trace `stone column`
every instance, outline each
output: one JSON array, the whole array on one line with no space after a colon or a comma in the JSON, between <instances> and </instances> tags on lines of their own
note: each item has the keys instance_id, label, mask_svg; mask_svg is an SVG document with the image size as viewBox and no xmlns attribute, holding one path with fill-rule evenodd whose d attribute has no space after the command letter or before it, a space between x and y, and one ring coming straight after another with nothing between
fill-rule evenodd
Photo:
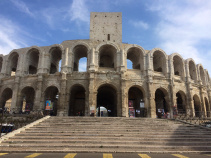
<instances>
[{"instance_id":1,"label":"stone column","mask_svg":"<svg viewBox=\"0 0 211 158\"><path fill-rule=\"evenodd\" d=\"M67 91L66 86L67 88L67 83L66 74L64 73L62 73L61 87L60 91L59 100L59 106L57 108L57 116L66 116L67 114L67 106L69 105L66 105L67 101L66 103L67 95L66 97Z\"/></svg>"},{"instance_id":2,"label":"stone column","mask_svg":"<svg viewBox=\"0 0 211 158\"><path fill-rule=\"evenodd\" d=\"M121 62L120 71L125 71L125 66L124 61L125 63L125 58L124 54L125 52L123 48L121 51Z\"/></svg>"},{"instance_id":3,"label":"stone column","mask_svg":"<svg viewBox=\"0 0 211 158\"><path fill-rule=\"evenodd\" d=\"M15 81L13 91L12 97L11 108L12 109L11 112L19 112L19 110L16 110L19 108L18 101L19 86L20 84L20 77L15 77Z\"/></svg>"},{"instance_id":4,"label":"stone column","mask_svg":"<svg viewBox=\"0 0 211 158\"><path fill-rule=\"evenodd\" d=\"M62 57L62 66L61 66L61 71L62 73L68 73L68 53L69 53L69 48L67 48L65 49L65 53L62 53L63 56ZM63 55L64 54L64 55Z\"/></svg>"},{"instance_id":5,"label":"stone column","mask_svg":"<svg viewBox=\"0 0 211 158\"><path fill-rule=\"evenodd\" d=\"M203 87L200 87L200 94L201 106L201 110L200 108L201 112L201 116L203 117L207 117L206 113L207 115L206 110L206 106L205 102L204 97Z\"/></svg>"},{"instance_id":6,"label":"stone column","mask_svg":"<svg viewBox=\"0 0 211 158\"><path fill-rule=\"evenodd\" d=\"M209 101L208 102L210 110L209 108L209 114L211 118L211 90L209 88L208 93L208 97Z\"/></svg>"},{"instance_id":7,"label":"stone column","mask_svg":"<svg viewBox=\"0 0 211 158\"><path fill-rule=\"evenodd\" d=\"M90 54L91 60L89 71L90 69L90 71L94 71L95 69L95 49L93 47L91 50L91 56Z\"/></svg>"},{"instance_id":8,"label":"stone column","mask_svg":"<svg viewBox=\"0 0 211 158\"><path fill-rule=\"evenodd\" d=\"M96 102L97 92L95 92L94 87L95 84L94 73L90 73L89 80L89 87L88 102L88 106L87 115L90 115L91 113L90 109L94 111L94 116L96 116L96 105L97 107Z\"/></svg>"},{"instance_id":9,"label":"stone column","mask_svg":"<svg viewBox=\"0 0 211 158\"><path fill-rule=\"evenodd\" d=\"M68 62L68 73L72 73L73 72L74 62L73 64L74 60L74 56L72 51L70 50L69 49Z\"/></svg>"},{"instance_id":10,"label":"stone column","mask_svg":"<svg viewBox=\"0 0 211 158\"><path fill-rule=\"evenodd\" d=\"M121 99L122 95L121 92L117 92L117 117L121 117L122 116L122 112Z\"/></svg>"},{"instance_id":11,"label":"stone column","mask_svg":"<svg viewBox=\"0 0 211 158\"><path fill-rule=\"evenodd\" d=\"M122 79L121 86L121 97L122 111L121 109L122 113L122 117L128 117L128 105L127 107L128 103L128 96L126 91L125 90L126 84L126 80L124 79Z\"/></svg>"},{"instance_id":12,"label":"stone column","mask_svg":"<svg viewBox=\"0 0 211 158\"><path fill-rule=\"evenodd\" d=\"M45 106L44 108L44 102L42 102L42 99L45 97L41 95L45 93L42 93L43 89L43 76L41 75L38 76L37 85L37 89L35 93L35 97L34 101L35 99L34 103L33 110L44 110Z\"/></svg>"}]
</instances>

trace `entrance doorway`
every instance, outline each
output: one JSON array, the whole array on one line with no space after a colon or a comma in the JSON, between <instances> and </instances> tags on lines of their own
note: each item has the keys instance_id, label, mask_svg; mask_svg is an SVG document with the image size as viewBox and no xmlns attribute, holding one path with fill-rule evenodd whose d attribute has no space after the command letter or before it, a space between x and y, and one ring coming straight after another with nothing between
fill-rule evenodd
<instances>
[{"instance_id":1,"label":"entrance doorway","mask_svg":"<svg viewBox=\"0 0 211 158\"><path fill-rule=\"evenodd\" d=\"M166 114L170 112L169 111L166 99L165 99L166 97L163 91L164 90L158 89L157 89L155 93L155 97L156 109L156 114L158 118L165 118Z\"/></svg>"},{"instance_id":2,"label":"entrance doorway","mask_svg":"<svg viewBox=\"0 0 211 158\"><path fill-rule=\"evenodd\" d=\"M106 109L107 111L107 116L110 117L116 117L117 115L117 97L116 90L110 86L108 85L104 85L102 86L98 89L97 100L97 108L96 112L97 112L96 116L102 116L102 111L99 109L104 109L103 112L103 114L106 113Z\"/></svg>"},{"instance_id":3,"label":"entrance doorway","mask_svg":"<svg viewBox=\"0 0 211 158\"><path fill-rule=\"evenodd\" d=\"M129 113L129 117L146 117L147 113L146 115L146 110L144 104L143 94L141 90L139 88L135 87L131 87L128 92L128 103Z\"/></svg>"},{"instance_id":4,"label":"entrance doorway","mask_svg":"<svg viewBox=\"0 0 211 158\"><path fill-rule=\"evenodd\" d=\"M72 87L70 94L69 112L69 116L85 116L85 90L82 86L78 85L76 85Z\"/></svg>"}]
</instances>

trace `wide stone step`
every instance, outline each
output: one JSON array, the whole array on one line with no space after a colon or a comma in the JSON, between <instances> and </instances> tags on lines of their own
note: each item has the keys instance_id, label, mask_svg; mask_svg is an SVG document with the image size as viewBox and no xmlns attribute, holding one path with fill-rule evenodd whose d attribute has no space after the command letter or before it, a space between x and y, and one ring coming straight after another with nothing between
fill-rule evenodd
<instances>
[{"instance_id":1,"label":"wide stone step","mask_svg":"<svg viewBox=\"0 0 211 158\"><path fill-rule=\"evenodd\" d=\"M211 146L211 142L207 141L207 142L196 141L188 142L184 141L180 142L168 141L131 141L109 140L111 141L105 140L100 140L102 141L96 140L36 140L38 141L30 140L9 140L2 143L2 145L15 144L29 144L30 142L31 146L33 144L40 144L38 143L44 144L48 143L53 144L61 144L66 145L73 144L71 145L80 144L116 144L120 145L125 144L129 146L130 145L165 145L176 146L180 145L185 146Z\"/></svg>"},{"instance_id":2,"label":"wide stone step","mask_svg":"<svg viewBox=\"0 0 211 158\"><path fill-rule=\"evenodd\" d=\"M190 138L161 138L146 138L126 137L95 137L94 141L108 141L110 140L115 141L113 140L120 141L118 140L125 141L166 141L170 142L172 141L187 142L198 141L203 142L207 142L211 141L211 138ZM75 137L55 136L42 137L38 136L23 136L25 137L19 136L15 136L17 137L10 138L9 141L36 141L34 140L39 141L66 141L71 140L78 141L76 140L83 141L88 141L93 140L93 137Z\"/></svg>"}]
</instances>

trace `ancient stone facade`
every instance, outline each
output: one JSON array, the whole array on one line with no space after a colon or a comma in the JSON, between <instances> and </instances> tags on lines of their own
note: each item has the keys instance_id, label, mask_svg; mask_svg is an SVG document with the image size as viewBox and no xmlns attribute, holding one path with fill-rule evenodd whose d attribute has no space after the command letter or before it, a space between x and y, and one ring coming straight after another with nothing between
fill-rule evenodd
<instances>
[{"instance_id":1,"label":"ancient stone facade","mask_svg":"<svg viewBox=\"0 0 211 158\"><path fill-rule=\"evenodd\" d=\"M35 46L12 50L7 56L0 55L0 106L3 107L11 100L11 112L15 109L23 110L23 102L30 103L31 110L45 110L46 100L49 100L55 104L53 110L55 115L66 116L74 116L79 115L83 116L100 115L95 111L101 107L105 107L108 111L109 116L129 117L130 112L134 112L136 117L142 116L155 118L160 108L173 117L174 108L177 107L178 111L185 112L193 116L199 116L210 117L211 99L211 81L207 70L205 70L201 64L196 65L193 59L183 59L180 54L176 53L168 55L161 49L157 48L150 50L146 50L139 45L122 43L119 37L122 33L121 26L121 13L92 13L90 28L90 39L86 40L70 40L54 45L41 47ZM85 56L87 60L87 72L78 72L79 64L79 60ZM92 28L93 18L100 17L101 21L95 33ZM105 26L119 28L117 33L114 29L101 29L103 36L98 29ZM133 69L127 69L127 59L132 62ZM102 17L113 19L112 16L118 18L112 22ZM133 106L134 111L130 111L129 106ZM61 66L58 65L61 60Z\"/></svg>"}]
</instances>

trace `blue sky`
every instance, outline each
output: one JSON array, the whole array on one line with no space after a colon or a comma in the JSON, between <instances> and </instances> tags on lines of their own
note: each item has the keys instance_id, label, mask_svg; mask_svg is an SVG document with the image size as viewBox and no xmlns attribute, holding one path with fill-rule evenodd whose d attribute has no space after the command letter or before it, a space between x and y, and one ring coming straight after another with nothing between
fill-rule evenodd
<instances>
[{"instance_id":1,"label":"blue sky","mask_svg":"<svg viewBox=\"0 0 211 158\"><path fill-rule=\"evenodd\" d=\"M211 66L210 62L211 56L211 0L0 0L0 54L7 54L13 49L31 46L33 45L42 46L46 46L54 44L58 44L65 40L84 39L89 39L89 28L90 12L122 12L123 32L123 42L141 45L145 50L150 50L157 47L162 49L168 54L176 52L182 55L184 59L193 58L196 64L201 63L211 73Z\"/></svg>"}]
</instances>

